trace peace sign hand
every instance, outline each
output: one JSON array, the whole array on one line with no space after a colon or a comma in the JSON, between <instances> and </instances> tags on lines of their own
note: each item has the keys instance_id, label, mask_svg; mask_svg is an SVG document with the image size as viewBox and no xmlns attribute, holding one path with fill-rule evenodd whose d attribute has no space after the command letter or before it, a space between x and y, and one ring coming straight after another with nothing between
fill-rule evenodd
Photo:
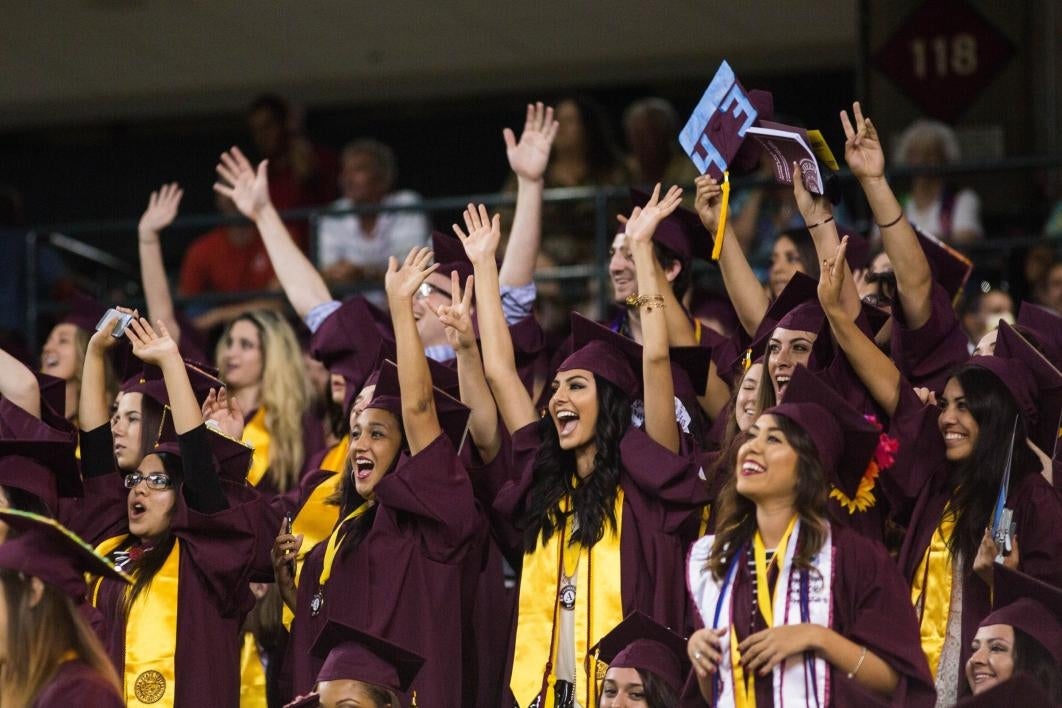
<instances>
[{"instance_id":1,"label":"peace sign hand","mask_svg":"<svg viewBox=\"0 0 1062 708\"><path fill-rule=\"evenodd\" d=\"M845 159L853 174L860 180L869 180L878 179L884 176L884 154L877 131L870 119L864 117L859 101L853 103L854 128L845 110L839 113L846 137L845 150Z\"/></svg>"},{"instance_id":2,"label":"peace sign hand","mask_svg":"<svg viewBox=\"0 0 1062 708\"><path fill-rule=\"evenodd\" d=\"M476 339L471 317L471 303L473 294L474 276L468 276L465 286L462 292L458 271L451 271L452 300L451 304L438 306L437 314L440 320L445 327L445 334L451 347L458 351L470 349L476 347Z\"/></svg>"}]
</instances>

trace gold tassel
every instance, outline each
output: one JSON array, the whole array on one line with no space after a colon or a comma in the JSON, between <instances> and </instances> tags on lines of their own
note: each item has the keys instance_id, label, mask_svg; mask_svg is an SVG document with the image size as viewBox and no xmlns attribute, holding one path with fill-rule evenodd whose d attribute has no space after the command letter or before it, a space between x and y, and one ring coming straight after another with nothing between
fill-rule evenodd
<instances>
[{"instance_id":1,"label":"gold tassel","mask_svg":"<svg viewBox=\"0 0 1062 708\"><path fill-rule=\"evenodd\" d=\"M720 257L724 234L726 220L728 213L728 206L730 191L729 174L728 170L723 172L724 178L722 185L722 198L720 210L720 215L712 251L712 261L718 261Z\"/></svg>"}]
</instances>

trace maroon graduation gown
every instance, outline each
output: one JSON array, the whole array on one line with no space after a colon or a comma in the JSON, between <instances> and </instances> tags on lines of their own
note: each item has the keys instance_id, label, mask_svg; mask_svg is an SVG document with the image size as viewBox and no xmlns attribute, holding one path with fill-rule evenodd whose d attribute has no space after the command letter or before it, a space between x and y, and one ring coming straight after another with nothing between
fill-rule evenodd
<instances>
[{"instance_id":1,"label":"maroon graduation gown","mask_svg":"<svg viewBox=\"0 0 1062 708\"><path fill-rule=\"evenodd\" d=\"M240 654L243 640L242 625L255 600L249 589L251 567L257 555L255 528L266 504L253 490L244 489L242 503L236 503L237 489L226 489L230 508L210 515L191 510L178 494L170 531L180 542L176 655L175 660L175 707L194 708L205 705L238 706L240 690ZM127 533L127 491L118 473L87 477L85 481L85 496L78 515L70 520L70 528L94 546L109 538ZM120 676L124 669L126 624L121 619L125 583L104 578L98 592L97 607L107 620L107 634L104 644Z\"/></svg>"},{"instance_id":2,"label":"maroon graduation gown","mask_svg":"<svg viewBox=\"0 0 1062 708\"><path fill-rule=\"evenodd\" d=\"M355 625L428 658L413 685L421 706L462 706L462 585L467 557L477 552L474 541L483 530L483 520L476 508L470 481L447 436L443 434L413 457L402 456L394 471L385 476L374 489L378 506L371 530L358 546L342 545L325 588L323 610L314 618L308 608L322 567L325 543L318 544L304 562L288 654L292 663L293 695L308 693L314 682L321 663L306 655L328 615Z\"/></svg>"},{"instance_id":3,"label":"maroon graduation gown","mask_svg":"<svg viewBox=\"0 0 1062 708\"><path fill-rule=\"evenodd\" d=\"M969 358L968 337L962 329L949 296L939 283L934 282L930 295L931 311L929 319L917 330L909 329L901 306L893 307L893 325L891 345L891 357L906 379L915 387L926 387L938 393L944 389L949 371Z\"/></svg>"},{"instance_id":4,"label":"maroon graduation gown","mask_svg":"<svg viewBox=\"0 0 1062 708\"><path fill-rule=\"evenodd\" d=\"M950 471L942 438L937 425L939 408L923 405L906 382L901 382L900 401L892 421L892 432L900 441L896 467L885 478L884 483L899 519L909 521L898 561L909 587L930 543L950 496L948 481ZM1062 526L1062 497L1036 470L1014 471L1015 475L1008 494L1006 505L1013 510L1019 549L1019 570L1057 586L1062 586L1062 535L1057 532ZM979 624L991 611L991 599L988 586L971 571L964 576L960 666L964 666L971 653L970 646ZM959 681L966 681L960 670ZM966 561L972 569L972 558Z\"/></svg>"},{"instance_id":5,"label":"maroon graduation gown","mask_svg":"<svg viewBox=\"0 0 1062 708\"><path fill-rule=\"evenodd\" d=\"M642 430L629 426L620 443L621 470L619 483L624 493L620 538L622 607L624 616L638 609L666 626L681 629L685 627L687 602L683 573L686 549L691 539L686 537L690 515L700 509L693 500L703 483L696 474L700 468L698 449L684 435L682 449L676 454L657 444ZM540 422L536 421L515 432L512 437L515 478L507 482L499 492L494 507L510 528L498 536L511 543L506 555L522 558L522 530L518 525L528 503L532 484L534 459L541 442L538 427ZM511 654L506 665L511 666Z\"/></svg>"},{"instance_id":6,"label":"maroon graduation gown","mask_svg":"<svg viewBox=\"0 0 1062 708\"><path fill-rule=\"evenodd\" d=\"M93 669L86 663L79 659L63 662L41 690L31 708L68 708L73 705L88 706L95 708L121 708L126 704L109 684Z\"/></svg>"},{"instance_id":7,"label":"maroon graduation gown","mask_svg":"<svg viewBox=\"0 0 1062 708\"><path fill-rule=\"evenodd\" d=\"M917 620L909 599L909 588L883 546L843 526L831 525L831 532L834 549L834 576L831 585L833 602L830 628L848 639L867 648L893 668L901 679L890 697L884 698L865 689L846 675L850 668L829 666L830 706L891 706L895 707L920 706L931 708L935 701L935 691L925 657L921 650ZM734 627L739 641L765 628L763 617L758 612L754 626L752 619L753 606L752 581L747 562L741 558L735 573L733 595L733 611ZM769 708L774 705L772 679L756 677L756 708ZM683 691L682 706L704 706L692 670Z\"/></svg>"}]
</instances>

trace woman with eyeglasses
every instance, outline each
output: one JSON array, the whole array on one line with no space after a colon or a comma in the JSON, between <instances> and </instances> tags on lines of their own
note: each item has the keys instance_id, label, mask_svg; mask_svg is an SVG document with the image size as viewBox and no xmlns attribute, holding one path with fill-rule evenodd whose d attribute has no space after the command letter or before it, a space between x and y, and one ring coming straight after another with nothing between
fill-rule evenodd
<instances>
[{"instance_id":1,"label":"woman with eyeglasses","mask_svg":"<svg viewBox=\"0 0 1062 708\"><path fill-rule=\"evenodd\" d=\"M162 433L132 471L116 470L105 422L82 434L82 469L85 479L85 496L78 514L70 520L70 526L134 579L129 588L109 578L99 579L90 586L89 599L105 618L104 644L118 671L124 699L132 705L153 704L168 706L233 705L239 702L241 629L245 615L255 603L247 582L255 559L254 520L265 512L255 491L235 486L224 488L215 467L214 455L227 440L207 430L180 351L162 324L157 333L145 319L134 319L127 331L135 357L161 369L170 406L163 417ZM102 349L110 334L97 331L89 347ZM246 469L250 451L239 446Z\"/></svg>"}]
</instances>

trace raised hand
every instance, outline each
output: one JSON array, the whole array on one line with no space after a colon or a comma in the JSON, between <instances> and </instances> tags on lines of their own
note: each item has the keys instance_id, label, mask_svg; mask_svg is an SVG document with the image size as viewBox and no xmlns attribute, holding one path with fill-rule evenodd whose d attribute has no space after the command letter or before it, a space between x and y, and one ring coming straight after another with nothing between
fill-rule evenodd
<instances>
[{"instance_id":1,"label":"raised hand","mask_svg":"<svg viewBox=\"0 0 1062 708\"><path fill-rule=\"evenodd\" d=\"M841 300L841 293L845 278L845 255L849 237L845 235L833 257L824 261L821 269L819 282L817 287L819 300L825 313L830 317L844 317L845 313Z\"/></svg>"},{"instance_id":2,"label":"raised hand","mask_svg":"<svg viewBox=\"0 0 1062 708\"><path fill-rule=\"evenodd\" d=\"M468 276L464 290L461 289L460 277L456 270L451 273L452 300L451 304L438 306L437 314L440 320L445 327L445 335L451 347L455 350L466 350L476 346L476 338L471 318L471 304L473 292L474 276Z\"/></svg>"},{"instance_id":3,"label":"raised hand","mask_svg":"<svg viewBox=\"0 0 1062 708\"><path fill-rule=\"evenodd\" d=\"M994 589L994 576L993 567L997 557L1002 553L1002 549L997 545L990 529L986 528L973 563L972 569L985 583L989 588ZM1002 564L1009 569L1018 569L1020 557L1016 534L1012 538L1012 548L1011 553L1003 556Z\"/></svg>"},{"instance_id":4,"label":"raised hand","mask_svg":"<svg viewBox=\"0 0 1062 708\"><path fill-rule=\"evenodd\" d=\"M221 433L237 441L242 439L245 423L244 414L236 396L228 396L226 388L221 388L217 390L211 388L202 407L202 416L205 422L213 421Z\"/></svg>"},{"instance_id":5,"label":"raised hand","mask_svg":"<svg viewBox=\"0 0 1062 708\"><path fill-rule=\"evenodd\" d=\"M164 324L160 320L157 324L160 331L156 332L146 318L134 318L126 330L126 335L132 344L133 354L146 363L159 366L168 359L175 357L179 360L180 356L176 342L172 338Z\"/></svg>"},{"instance_id":6,"label":"raised hand","mask_svg":"<svg viewBox=\"0 0 1062 708\"><path fill-rule=\"evenodd\" d=\"M96 331L92 333L88 343L88 348L93 351L98 352L109 350L117 344L119 339L112 336L113 329L118 320L117 316L112 316L104 325ZM116 307L115 309L124 314L132 314L135 322L138 316L137 310L123 307Z\"/></svg>"},{"instance_id":7,"label":"raised hand","mask_svg":"<svg viewBox=\"0 0 1062 708\"><path fill-rule=\"evenodd\" d=\"M221 181L214 183L214 191L232 200L243 215L253 220L266 208L271 205L267 174L267 160L260 162L256 170L239 148L234 146L228 151L221 154L216 170Z\"/></svg>"},{"instance_id":8,"label":"raised hand","mask_svg":"<svg viewBox=\"0 0 1062 708\"><path fill-rule=\"evenodd\" d=\"M500 215L496 214L491 219L485 206L481 204L477 207L470 203L463 214L467 234L455 223L452 227L454 232L461 241L467 256L474 263L494 259L500 239Z\"/></svg>"},{"instance_id":9,"label":"raised hand","mask_svg":"<svg viewBox=\"0 0 1062 708\"><path fill-rule=\"evenodd\" d=\"M832 209L828 200L824 195L817 195L808 191L804 184L802 166L797 162L793 162L792 165L794 197L798 208L807 226L815 226L832 216Z\"/></svg>"},{"instance_id":10,"label":"raised hand","mask_svg":"<svg viewBox=\"0 0 1062 708\"><path fill-rule=\"evenodd\" d=\"M708 231L714 235L718 227L721 205L722 188L718 181L708 175L701 175L695 179L696 190L695 203L695 209L703 224Z\"/></svg>"},{"instance_id":11,"label":"raised hand","mask_svg":"<svg viewBox=\"0 0 1062 708\"><path fill-rule=\"evenodd\" d=\"M542 179L549 160L551 147L559 125L553 117L553 108L546 106L541 102L528 104L524 128L518 143L513 131L507 127L503 131L507 156L511 169L521 178L534 181Z\"/></svg>"},{"instance_id":12,"label":"raised hand","mask_svg":"<svg viewBox=\"0 0 1062 708\"><path fill-rule=\"evenodd\" d=\"M148 206L142 215L138 225L139 234L157 234L171 224L176 216L180 202L183 196L183 191L175 181L174 183L164 185L158 190L151 193Z\"/></svg>"},{"instance_id":13,"label":"raised hand","mask_svg":"<svg viewBox=\"0 0 1062 708\"><path fill-rule=\"evenodd\" d=\"M853 103L854 128L846 111L840 111L840 117L846 138L845 149L845 159L853 174L860 180L875 179L884 176L884 155L877 131L869 118L864 118L859 101Z\"/></svg>"},{"instance_id":14,"label":"raised hand","mask_svg":"<svg viewBox=\"0 0 1062 708\"><path fill-rule=\"evenodd\" d=\"M636 207L626 221L625 233L628 244L651 244L653 236L660 222L676 210L681 202L682 188L673 185L664 196L660 197L660 186L659 182L655 187L650 199L644 207Z\"/></svg>"},{"instance_id":15,"label":"raised hand","mask_svg":"<svg viewBox=\"0 0 1062 708\"><path fill-rule=\"evenodd\" d=\"M408 253L400 267L395 256L389 258L388 268L385 277L385 290L389 300L411 300L425 279L438 268L439 263L428 265L433 255L431 249L424 247L415 247Z\"/></svg>"}]
</instances>

